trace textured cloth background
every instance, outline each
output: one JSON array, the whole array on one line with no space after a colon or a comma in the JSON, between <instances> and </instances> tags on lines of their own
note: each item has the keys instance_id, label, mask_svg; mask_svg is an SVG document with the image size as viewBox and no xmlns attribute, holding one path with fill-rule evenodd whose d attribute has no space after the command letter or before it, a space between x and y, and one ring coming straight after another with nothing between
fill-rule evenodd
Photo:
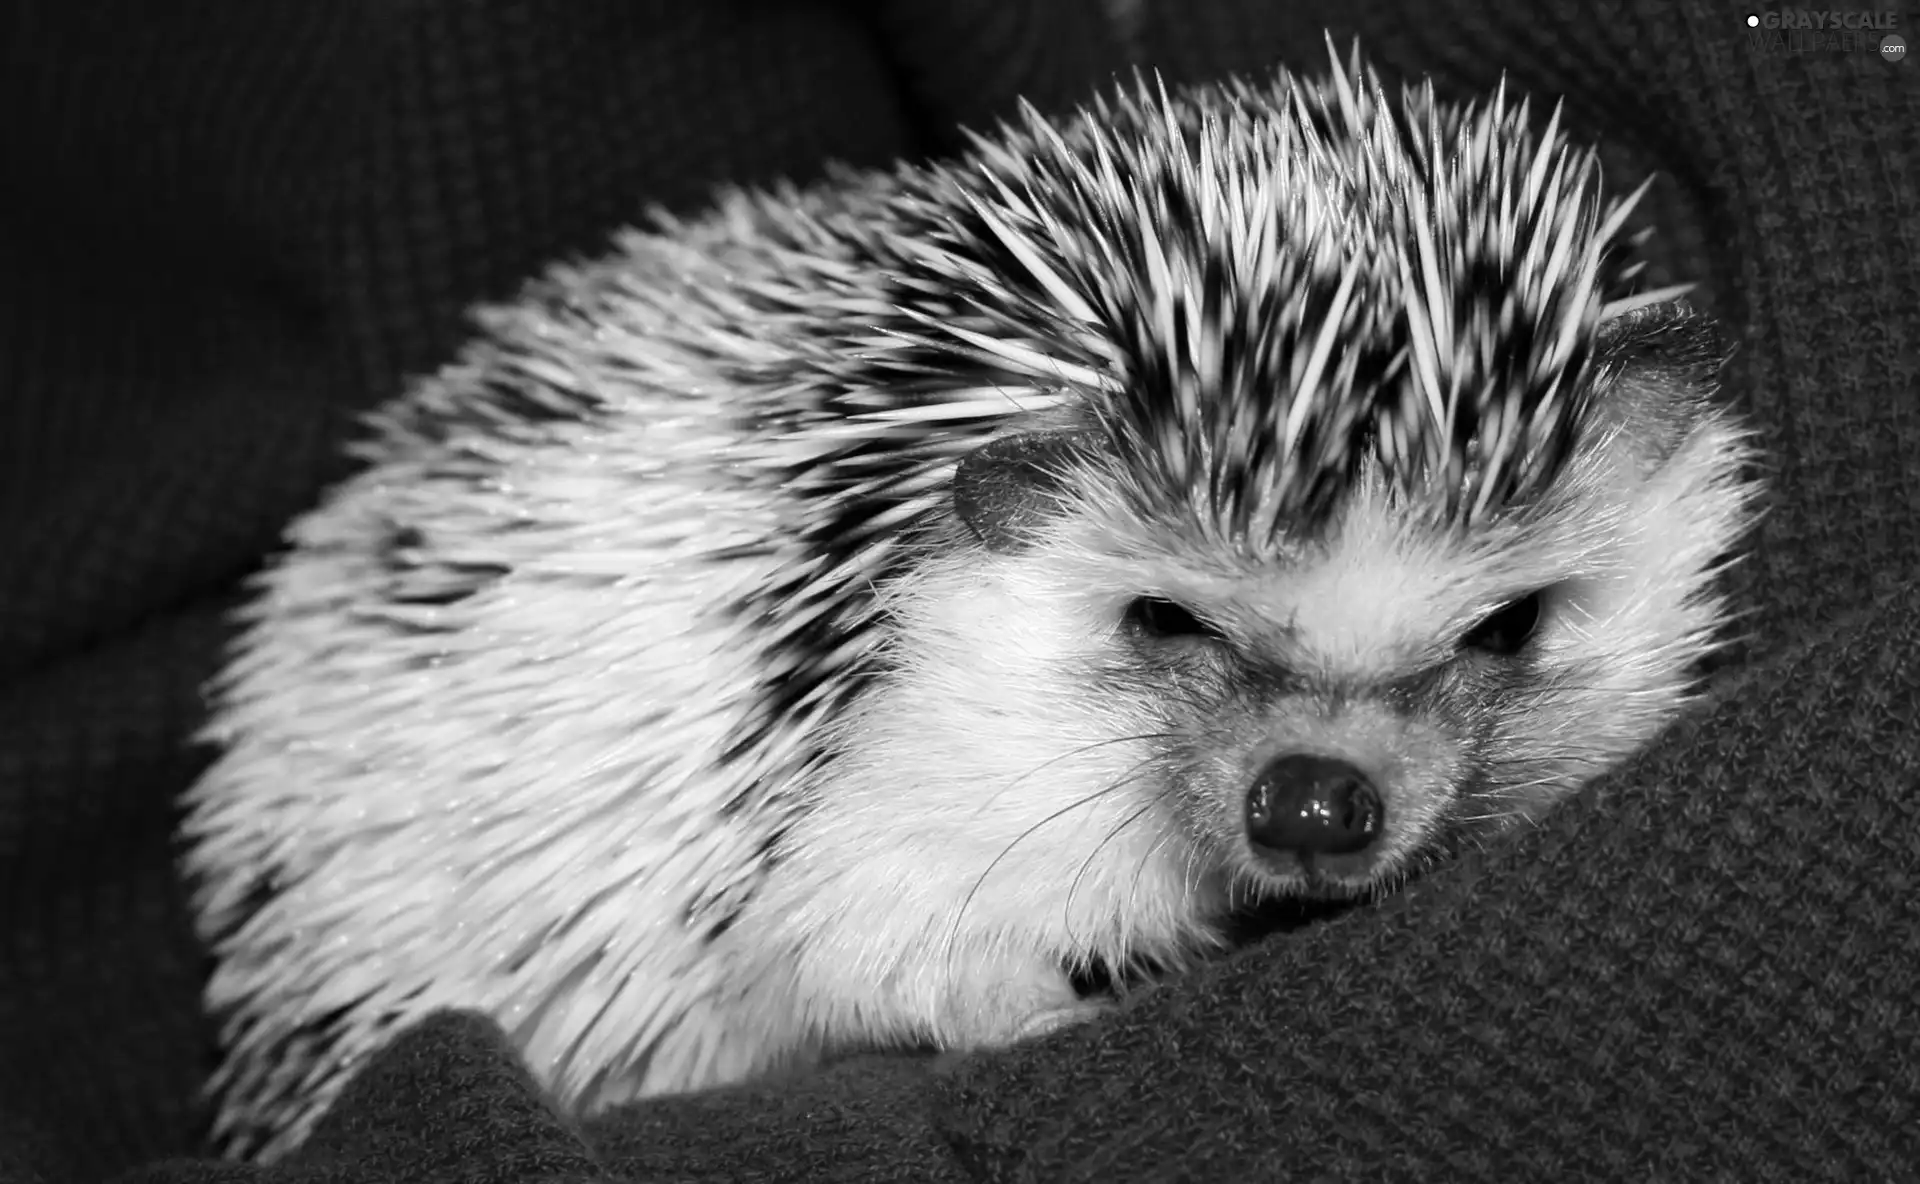
<instances>
[{"instance_id":1,"label":"textured cloth background","mask_svg":"<svg viewBox=\"0 0 1920 1184\"><path fill-rule=\"evenodd\" d=\"M578 0L565 4L479 0L14 0L0 20L0 690L0 1183L71 1181L1541 1179L1895 1180L1920 1176L1920 475L1920 289L1920 68L1865 53L1761 54L1718 0L1469 4L1146 0L1123 39L1101 0ZM210 1047L194 1003L202 970L171 869L171 801L200 765L185 745L238 582L333 476L351 417L447 354L469 301L499 294L554 255L589 250L649 201L695 204L709 186L952 149L958 124L988 122L1020 94L1059 108L1136 56L1178 80L1322 61L1325 25L1390 66L1468 93L1498 81L1567 102L1575 126L1606 138L1624 177L1659 167L1662 270L1695 277L1742 345L1728 376L1771 450L1776 495L1742 579L1752 639L1706 706L1635 763L1534 830L1468 858L1381 907L1269 943L1139 999L1114 1019L1031 1048L944 1064L875 1058L798 1083L644 1105L577 1129L552 1117L491 1027L456 1015L417 1028L371 1065L301 1156L270 1172L196 1160Z\"/></svg>"}]
</instances>

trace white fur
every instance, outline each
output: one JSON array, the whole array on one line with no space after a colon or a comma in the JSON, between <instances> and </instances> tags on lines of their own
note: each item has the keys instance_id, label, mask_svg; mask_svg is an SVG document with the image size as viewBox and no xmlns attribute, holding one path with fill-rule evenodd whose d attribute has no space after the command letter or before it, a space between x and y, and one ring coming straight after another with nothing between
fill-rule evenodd
<instances>
[{"instance_id":1,"label":"white fur","mask_svg":"<svg viewBox=\"0 0 1920 1184\"><path fill-rule=\"evenodd\" d=\"M1078 956L1178 955L1208 939L1195 919L1198 884L1170 812L1153 803L1158 787L1147 744L1130 739L1160 726L1150 712L1094 699L1077 672L1111 637L1108 598L1076 589L1053 556L939 563L897 591L901 633L913 639L901 672L863 702L844 728L855 757L829 788L833 808L808 816L796 837L806 859L763 902L778 926L801 929L800 976L820 1022L842 1032L927 1039L955 1047L1004 1040L1035 1012L1074 1003L1062 965Z\"/></svg>"},{"instance_id":2,"label":"white fur","mask_svg":"<svg viewBox=\"0 0 1920 1184\"><path fill-rule=\"evenodd\" d=\"M756 653L702 615L764 580L771 560L674 559L690 523L708 544L770 531L764 497L631 479L611 452L557 448L539 470L506 472L517 510L549 501L595 506L621 527L617 547L558 524L515 540L514 575L455 608L411 610L424 618L457 612L482 624L455 634L405 637L361 616L359 560L303 550L273 574L215 732L226 750L193 793L194 870L208 879L199 907L211 926L237 904L249 871L277 861L287 886L227 948L208 988L209 999L291 1027L373 990L363 1010L417 1015L447 1005L488 1010L515 1033L535 1071L564 1095L587 1089L590 1075L639 1055L676 1012L724 985L725 966L705 957L675 916L704 886L740 880L758 861L756 820L727 825L713 816L713 795L760 772L751 764L716 769L712 759L760 667ZM300 532L309 548L333 534L364 536L375 508L457 527L446 515L486 512L422 479L385 472L350 486ZM611 927L653 971L626 979L618 950L600 950ZM593 990L556 993L555 973L580 967L605 977ZM250 952L269 939L290 943L276 970ZM583 1064L569 1049L582 1038L607 1050ZM333 1082L301 1114L302 1125L330 1100ZM251 1071L241 1044L228 1073ZM700 1053L724 1066L728 1052Z\"/></svg>"}]
</instances>

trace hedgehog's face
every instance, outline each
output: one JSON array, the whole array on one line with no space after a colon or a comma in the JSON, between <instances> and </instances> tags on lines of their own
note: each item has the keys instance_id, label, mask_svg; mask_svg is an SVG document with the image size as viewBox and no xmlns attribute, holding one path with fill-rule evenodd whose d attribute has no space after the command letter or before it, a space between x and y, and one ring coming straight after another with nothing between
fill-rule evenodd
<instances>
[{"instance_id":1,"label":"hedgehog's face","mask_svg":"<svg viewBox=\"0 0 1920 1184\"><path fill-rule=\"evenodd\" d=\"M1156 857L1184 864L1193 880L1270 892L1340 896L1391 880L1452 823L1524 819L1642 745L1672 717L1720 621L1711 577L1745 523L1748 499L1738 430L1672 373L1628 371L1611 383L1574 458L1547 498L1521 512L1465 529L1441 529L1412 512L1375 465L1363 473L1328 528L1251 548L1209 543L1193 519L1143 519L1120 471L1085 455L1038 467L1039 441L1004 446L963 476L960 511L998 556L1021 613L1044 618L1061 662L1152 768L1143 793L1179 842L1162 844ZM1052 512L1019 517L1021 483L1042 472L1073 474L1069 483L1045 482Z\"/></svg>"},{"instance_id":2,"label":"hedgehog's face","mask_svg":"<svg viewBox=\"0 0 1920 1184\"><path fill-rule=\"evenodd\" d=\"M1361 889L1398 870L1467 798L1493 796L1499 809L1529 806L1542 766L1505 724L1521 696L1537 695L1546 681L1537 651L1565 607L1559 590L1516 583L1488 595L1460 579L1467 556L1364 537L1346 537L1234 574L1198 572L1170 547L1143 572L1151 589L1106 607L1115 624L1104 674L1116 693L1156 701L1169 731L1162 763L1180 823L1223 868L1262 885L1321 894Z\"/></svg>"}]
</instances>

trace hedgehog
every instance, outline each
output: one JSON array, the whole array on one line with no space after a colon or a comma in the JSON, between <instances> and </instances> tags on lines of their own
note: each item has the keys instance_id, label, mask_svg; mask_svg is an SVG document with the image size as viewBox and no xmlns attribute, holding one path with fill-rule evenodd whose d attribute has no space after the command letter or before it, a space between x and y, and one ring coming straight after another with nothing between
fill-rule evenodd
<instances>
[{"instance_id":1,"label":"hedgehog","mask_svg":"<svg viewBox=\"0 0 1920 1184\"><path fill-rule=\"evenodd\" d=\"M563 260L473 316L473 333L448 362L369 415L352 474L293 524L240 611L233 649L208 690L210 760L184 803L184 859L223 1055L209 1085L221 1148L266 1163L298 1147L359 1065L403 1027L441 1008L490 1016L561 1111L583 1118L641 1098L728 1085L862 1051L998 1049L1103 1014L1125 991L1084 989L1099 967L1148 967L1162 979L1229 949L1231 918L1265 902L1373 900L1431 865L1450 838L1526 823L1644 747L1696 697L1733 615L1725 580L1756 504L1753 434L1719 392L1727 341L1681 288L1651 289L1629 216L1646 188L1609 193L1594 153L1501 87L1462 104L1439 99L1430 80L1387 87L1356 45L1344 63L1329 40L1329 68L1174 87L1141 73L1054 117L1027 105L949 158L719 193L699 215L649 211L594 257Z\"/></svg>"}]
</instances>

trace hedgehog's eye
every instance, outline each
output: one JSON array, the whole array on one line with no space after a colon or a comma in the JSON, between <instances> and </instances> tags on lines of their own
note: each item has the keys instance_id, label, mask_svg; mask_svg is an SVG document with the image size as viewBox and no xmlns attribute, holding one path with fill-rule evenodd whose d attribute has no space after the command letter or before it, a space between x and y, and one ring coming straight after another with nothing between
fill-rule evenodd
<instances>
[{"instance_id":1,"label":"hedgehog's eye","mask_svg":"<svg viewBox=\"0 0 1920 1184\"><path fill-rule=\"evenodd\" d=\"M1541 593L1534 592L1514 600L1484 618L1470 629L1461 640L1462 648L1478 650L1501 656L1512 656L1522 649L1536 631L1541 615Z\"/></svg>"},{"instance_id":2,"label":"hedgehog's eye","mask_svg":"<svg viewBox=\"0 0 1920 1184\"><path fill-rule=\"evenodd\" d=\"M1186 607L1166 598L1140 595L1129 603L1125 615L1127 625L1145 636L1162 639L1183 638L1218 640L1222 638L1220 631L1202 620Z\"/></svg>"}]
</instances>

